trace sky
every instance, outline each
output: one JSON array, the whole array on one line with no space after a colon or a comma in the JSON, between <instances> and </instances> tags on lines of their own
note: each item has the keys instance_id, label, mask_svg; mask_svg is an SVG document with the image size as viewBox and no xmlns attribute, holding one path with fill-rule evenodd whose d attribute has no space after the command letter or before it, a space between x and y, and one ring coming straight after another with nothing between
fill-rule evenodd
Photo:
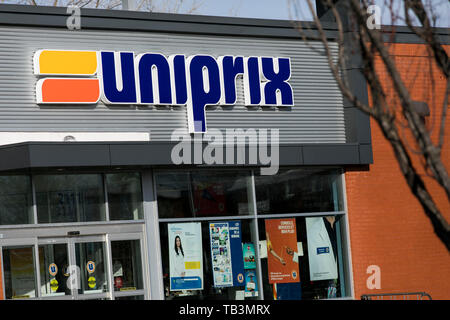
<instances>
[{"instance_id":1,"label":"sky","mask_svg":"<svg viewBox=\"0 0 450 320\"><path fill-rule=\"evenodd\" d=\"M193 14L216 16L226 16L250 18L275 19L290 20L295 18L308 21L313 19L307 5L307 0L145 0L151 1L157 12L163 12L175 7L176 3L182 3L181 8L177 13L187 13L192 9L193 3L198 5ZM433 12L437 13L438 18L435 26L450 28L450 0L422 0L425 4L430 6ZM388 25L392 24L391 16L385 3L391 0L370 0L381 7L382 15L382 24ZM403 14L402 0L392 0L394 2L394 12L398 12L401 17ZM0 3L30 3L32 0L0 0ZM296 16L290 5L294 2L297 3L300 14ZM52 4L55 0L34 0L39 4ZM70 2L77 2L77 0L58 0L59 5L64 5ZM104 3L109 3L120 2L120 0L100 0ZM400 19L394 23L398 25L405 25ZM97 2L91 0L90 5ZM143 0L133 0L139 3ZM90 0L81 0L83 2ZM118 5L117 9L121 8Z\"/></svg>"},{"instance_id":2,"label":"sky","mask_svg":"<svg viewBox=\"0 0 450 320\"><path fill-rule=\"evenodd\" d=\"M241 17L252 18L279 19L286 20L290 19L289 15L288 2L287 0L228 0L224 1L216 0L205 0L200 8L199 7L198 13L210 15L221 15ZM309 9L304 11L309 13ZM306 5L304 9L308 9Z\"/></svg>"},{"instance_id":3,"label":"sky","mask_svg":"<svg viewBox=\"0 0 450 320\"><path fill-rule=\"evenodd\" d=\"M290 8L289 3L296 2L301 13L300 19L305 20L313 20L306 0L203 0L184 0L186 9L194 1L201 4L195 13L204 15L223 16L229 16L251 18L276 19L289 20L295 17L292 8ZM449 0L423 0L425 4L429 4L438 16L436 27L446 27L450 28L450 4ZM374 0L375 4L380 6L382 13L382 24L392 24L391 14L389 9L385 4L387 0ZM403 16L403 8L401 0L394 0L394 12L398 12L400 16ZM404 25L400 18L395 24Z\"/></svg>"}]
</instances>

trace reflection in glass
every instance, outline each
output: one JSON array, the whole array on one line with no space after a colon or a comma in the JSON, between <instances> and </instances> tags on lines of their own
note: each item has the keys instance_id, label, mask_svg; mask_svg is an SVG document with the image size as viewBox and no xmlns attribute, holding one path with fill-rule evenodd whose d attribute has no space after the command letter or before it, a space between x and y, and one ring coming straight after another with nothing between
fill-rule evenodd
<instances>
[{"instance_id":1,"label":"reflection in glass","mask_svg":"<svg viewBox=\"0 0 450 320\"><path fill-rule=\"evenodd\" d=\"M143 288L142 266L141 259L140 243L139 240L127 240L125 241L111 241L111 247L113 268L114 286L114 291L121 291L138 290Z\"/></svg>"},{"instance_id":2,"label":"reflection in glass","mask_svg":"<svg viewBox=\"0 0 450 320\"><path fill-rule=\"evenodd\" d=\"M36 297L35 282L34 251L32 247L3 247L3 259L4 269L5 293L6 299L20 299Z\"/></svg>"},{"instance_id":3,"label":"reflection in glass","mask_svg":"<svg viewBox=\"0 0 450 320\"><path fill-rule=\"evenodd\" d=\"M81 270L81 288L79 291L80 294L100 293L108 291L108 285L106 268L105 243L103 242L90 242L88 243L76 243L75 246L77 267L78 265Z\"/></svg>"},{"instance_id":4,"label":"reflection in glass","mask_svg":"<svg viewBox=\"0 0 450 320\"><path fill-rule=\"evenodd\" d=\"M108 196L108 201L110 220L134 220L143 219L142 189L141 186L141 178L139 173L118 173L114 174L107 174L106 177Z\"/></svg>"},{"instance_id":5,"label":"reflection in glass","mask_svg":"<svg viewBox=\"0 0 450 320\"><path fill-rule=\"evenodd\" d=\"M257 208L258 214L306 213L307 212L330 212L343 210L342 197L342 187L340 181L340 174L338 170L332 169L294 169L281 171L277 175L267 176L255 176L255 184Z\"/></svg>"},{"instance_id":6,"label":"reflection in glass","mask_svg":"<svg viewBox=\"0 0 450 320\"><path fill-rule=\"evenodd\" d=\"M31 189L31 185L29 176L0 176L0 225L26 224L33 223L32 198Z\"/></svg>"},{"instance_id":7,"label":"reflection in glass","mask_svg":"<svg viewBox=\"0 0 450 320\"><path fill-rule=\"evenodd\" d=\"M38 221L40 223L82 222L91 221L101 221L105 220L104 192L103 189L102 175L98 174L84 174L80 175L35 175L34 180L36 194Z\"/></svg>"},{"instance_id":8,"label":"reflection in glass","mask_svg":"<svg viewBox=\"0 0 450 320\"><path fill-rule=\"evenodd\" d=\"M178 172L174 173L166 172L161 172L156 174L158 211L160 218L220 216L247 215L253 214L253 209L251 197L251 183L250 172L246 171L235 171L231 170L213 171L205 171Z\"/></svg>"},{"instance_id":9,"label":"reflection in glass","mask_svg":"<svg viewBox=\"0 0 450 320\"><path fill-rule=\"evenodd\" d=\"M191 206L191 202L190 174L187 172L179 172L173 173L165 172L156 174L156 184L158 212L160 218L177 218L193 216Z\"/></svg>"},{"instance_id":10,"label":"reflection in glass","mask_svg":"<svg viewBox=\"0 0 450 320\"><path fill-rule=\"evenodd\" d=\"M51 245L40 245L39 248L40 275L41 285L41 292L42 296L46 296L71 295L71 290L67 287L67 283L69 276L67 269L69 265L67 250L67 244L55 244Z\"/></svg>"}]
</instances>

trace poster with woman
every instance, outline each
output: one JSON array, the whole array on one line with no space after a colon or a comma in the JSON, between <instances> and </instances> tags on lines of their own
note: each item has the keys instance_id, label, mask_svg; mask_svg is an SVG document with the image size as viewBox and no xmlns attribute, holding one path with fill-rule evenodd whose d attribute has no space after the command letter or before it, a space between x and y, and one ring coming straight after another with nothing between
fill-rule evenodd
<instances>
[{"instance_id":1,"label":"poster with woman","mask_svg":"<svg viewBox=\"0 0 450 320\"><path fill-rule=\"evenodd\" d=\"M169 261L170 277L170 291L191 290L203 290L203 284L202 241L201 223L177 223L173 224L168 224Z\"/></svg>"},{"instance_id":2,"label":"poster with woman","mask_svg":"<svg viewBox=\"0 0 450 320\"><path fill-rule=\"evenodd\" d=\"M269 283L291 283L300 281L298 261L294 256L294 251L297 247L296 225L294 217L289 219L266 219L265 222L268 265Z\"/></svg>"}]
</instances>

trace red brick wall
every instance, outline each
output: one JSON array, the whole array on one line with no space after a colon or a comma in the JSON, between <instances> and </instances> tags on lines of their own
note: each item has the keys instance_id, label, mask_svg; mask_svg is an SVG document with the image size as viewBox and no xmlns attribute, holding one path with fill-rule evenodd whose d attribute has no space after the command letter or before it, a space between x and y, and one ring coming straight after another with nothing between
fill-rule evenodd
<instances>
[{"instance_id":1,"label":"red brick wall","mask_svg":"<svg viewBox=\"0 0 450 320\"><path fill-rule=\"evenodd\" d=\"M349 168L346 172L346 185L355 295L358 300L362 294L426 291L434 299L450 299L450 254L435 234L429 220L425 215L418 201L411 193L400 171L391 147L382 134L377 123L371 120L373 154L374 162L367 171ZM436 140L440 110L431 106L442 106L446 83L436 66L431 65L424 45L412 44L395 44L391 49L398 67L406 84L409 88L414 100L426 101L432 110L426 125L431 129L434 124L433 136ZM445 194L431 178L424 177L426 184L446 219L450 222L450 204ZM381 289L367 289L366 282L369 276L366 272L368 265L378 265L381 270ZM448 171L450 168L450 115L447 116L444 147L442 156ZM386 86L389 86L385 72L378 60L377 67Z\"/></svg>"}]
</instances>

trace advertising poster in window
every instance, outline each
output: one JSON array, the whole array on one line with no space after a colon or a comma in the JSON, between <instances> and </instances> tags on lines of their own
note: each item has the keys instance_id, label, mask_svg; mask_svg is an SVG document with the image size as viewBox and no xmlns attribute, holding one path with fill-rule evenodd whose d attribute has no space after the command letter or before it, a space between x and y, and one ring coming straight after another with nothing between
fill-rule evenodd
<instances>
[{"instance_id":1,"label":"advertising poster in window","mask_svg":"<svg viewBox=\"0 0 450 320\"><path fill-rule=\"evenodd\" d=\"M202 251L202 242L201 223L175 223L173 224L168 224L169 258L170 280L170 291L191 290L203 290L203 274Z\"/></svg>"},{"instance_id":2,"label":"advertising poster in window","mask_svg":"<svg viewBox=\"0 0 450 320\"><path fill-rule=\"evenodd\" d=\"M240 221L229 221L231 222L210 223L211 256L212 260L214 284L215 287L219 287L244 286L244 280L242 252Z\"/></svg>"},{"instance_id":3,"label":"advertising poster in window","mask_svg":"<svg viewBox=\"0 0 450 320\"><path fill-rule=\"evenodd\" d=\"M213 271L214 287L228 287L233 286L232 268L231 259L231 253L229 229L228 223L210 223L211 256L212 260Z\"/></svg>"},{"instance_id":4,"label":"advertising poster in window","mask_svg":"<svg viewBox=\"0 0 450 320\"><path fill-rule=\"evenodd\" d=\"M255 250L253 243L245 243L242 245L243 249L244 267L244 269L256 269Z\"/></svg>"},{"instance_id":5,"label":"advertising poster in window","mask_svg":"<svg viewBox=\"0 0 450 320\"><path fill-rule=\"evenodd\" d=\"M330 238L327 228L326 228L322 217L315 217L311 218L306 218L307 240L310 275L310 280L312 281L338 279L337 266Z\"/></svg>"},{"instance_id":6,"label":"advertising poster in window","mask_svg":"<svg viewBox=\"0 0 450 320\"><path fill-rule=\"evenodd\" d=\"M299 272L298 259L295 259L294 252L297 248L296 224L294 218L288 219L266 219L265 222L268 265L269 283L291 283L300 281Z\"/></svg>"},{"instance_id":7,"label":"advertising poster in window","mask_svg":"<svg viewBox=\"0 0 450 320\"><path fill-rule=\"evenodd\" d=\"M256 270L250 269L246 270L245 271L245 294L244 292L245 297L257 297L258 295L258 285L256 273Z\"/></svg>"},{"instance_id":8,"label":"advertising poster in window","mask_svg":"<svg viewBox=\"0 0 450 320\"><path fill-rule=\"evenodd\" d=\"M244 273L244 266L242 246L241 225L241 221L228 221L229 226L230 236L231 256L232 260L233 280L233 286L244 286L245 282Z\"/></svg>"}]
</instances>

